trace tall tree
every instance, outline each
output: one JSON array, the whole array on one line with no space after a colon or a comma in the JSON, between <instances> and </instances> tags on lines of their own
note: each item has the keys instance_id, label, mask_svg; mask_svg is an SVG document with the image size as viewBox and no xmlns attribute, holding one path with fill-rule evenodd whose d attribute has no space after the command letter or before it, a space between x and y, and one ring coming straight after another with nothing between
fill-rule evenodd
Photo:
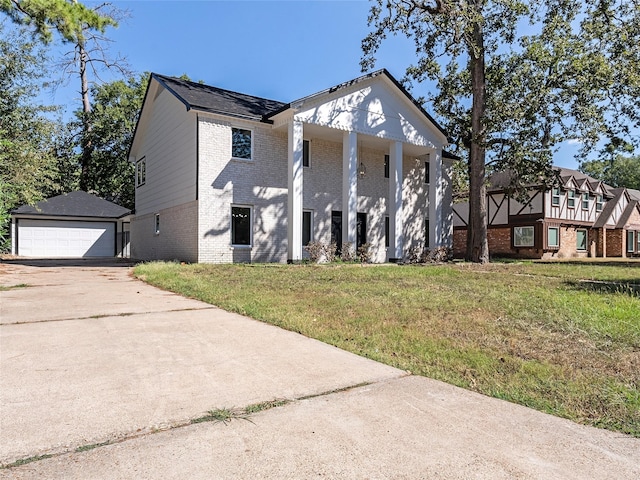
<instances>
[{"instance_id":1,"label":"tall tree","mask_svg":"<svg viewBox=\"0 0 640 480\"><path fill-rule=\"evenodd\" d=\"M36 202L60 189L57 179L57 161L54 150L58 124L47 118L53 108L36 104L35 100L40 90L40 81L46 72L41 67L46 64L45 55L39 45L26 41L21 33L7 28L0 21L0 251L7 250L9 239L9 213L11 209L22 204Z\"/></svg>"},{"instance_id":2,"label":"tall tree","mask_svg":"<svg viewBox=\"0 0 640 480\"><path fill-rule=\"evenodd\" d=\"M97 12L74 0L0 0L0 10L6 14L16 23L33 27L33 33L38 36L43 42L48 43L53 39L52 30L57 31L65 41L74 42L78 39L83 37L84 33L83 26L88 25L92 28L102 32L108 25L114 25L113 19L102 16Z\"/></svg>"},{"instance_id":3,"label":"tall tree","mask_svg":"<svg viewBox=\"0 0 640 480\"><path fill-rule=\"evenodd\" d=\"M551 166L552 155L561 141L570 138L581 138L585 151L593 148L601 138L630 137L640 124L640 112L636 107L640 89L640 52L632 46L640 44L640 2L620 0L599 0L591 3L574 0L545 0L538 2L519 0L373 0L369 17L370 33L363 41L363 71L375 65L375 56L387 34L403 35L414 39L418 61L407 68L405 82L432 79L436 84L436 92L428 97L438 116L468 159L470 216L469 220L466 259L476 262L487 262L489 258L487 238L486 183L487 168L512 169L515 189L533 181L554 182Z\"/></svg>"},{"instance_id":4,"label":"tall tree","mask_svg":"<svg viewBox=\"0 0 640 480\"><path fill-rule=\"evenodd\" d=\"M585 162L579 167L581 171L614 187L625 187L640 190L640 156L630 156L617 155L611 159L597 160L593 160Z\"/></svg>"}]
</instances>

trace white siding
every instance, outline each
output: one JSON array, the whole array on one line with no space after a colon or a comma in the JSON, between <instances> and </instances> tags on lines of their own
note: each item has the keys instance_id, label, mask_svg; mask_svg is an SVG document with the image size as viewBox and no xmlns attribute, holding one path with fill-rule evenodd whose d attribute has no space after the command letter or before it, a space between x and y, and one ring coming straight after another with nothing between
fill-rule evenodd
<instances>
[{"instance_id":1,"label":"white siding","mask_svg":"<svg viewBox=\"0 0 640 480\"><path fill-rule=\"evenodd\" d=\"M154 101L149 121L139 127L149 129L141 133L143 140L142 144L136 152L132 152L137 161L144 157L146 161L146 183L136 188L136 215L149 214L196 200L196 113L186 111L185 106L166 90L162 89Z\"/></svg>"}]
</instances>

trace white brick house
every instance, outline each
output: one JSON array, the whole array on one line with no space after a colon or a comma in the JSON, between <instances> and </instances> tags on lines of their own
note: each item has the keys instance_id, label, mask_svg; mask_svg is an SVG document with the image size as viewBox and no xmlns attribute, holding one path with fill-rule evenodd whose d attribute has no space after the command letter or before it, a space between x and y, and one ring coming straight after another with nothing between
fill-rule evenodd
<instances>
[{"instance_id":1,"label":"white brick house","mask_svg":"<svg viewBox=\"0 0 640 480\"><path fill-rule=\"evenodd\" d=\"M131 223L131 257L139 259L172 259L207 263L300 261L305 255L303 244L309 241L361 244L370 243L373 262L404 259L413 246L452 246L452 209L449 155L442 152L448 141L444 132L386 70L381 70L287 104L160 75L152 74L130 151L130 160L136 164L136 192L135 215Z\"/></svg>"}]
</instances>

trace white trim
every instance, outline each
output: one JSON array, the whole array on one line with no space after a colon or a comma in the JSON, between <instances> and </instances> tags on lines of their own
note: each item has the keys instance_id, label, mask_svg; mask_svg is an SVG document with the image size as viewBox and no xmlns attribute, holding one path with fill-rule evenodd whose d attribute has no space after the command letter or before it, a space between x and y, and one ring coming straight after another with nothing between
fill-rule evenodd
<instances>
[{"instance_id":1,"label":"white trim","mask_svg":"<svg viewBox=\"0 0 640 480\"><path fill-rule=\"evenodd\" d=\"M145 185L146 181L146 156L143 156L140 160L136 161L135 167L135 178L136 188Z\"/></svg>"}]
</instances>

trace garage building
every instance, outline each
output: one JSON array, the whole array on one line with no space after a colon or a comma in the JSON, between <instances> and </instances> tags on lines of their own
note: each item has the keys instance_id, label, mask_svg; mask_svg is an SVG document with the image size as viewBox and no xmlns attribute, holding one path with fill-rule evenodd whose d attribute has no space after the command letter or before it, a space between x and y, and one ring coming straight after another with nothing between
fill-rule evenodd
<instances>
[{"instance_id":1,"label":"garage building","mask_svg":"<svg viewBox=\"0 0 640 480\"><path fill-rule=\"evenodd\" d=\"M11 229L13 254L26 257L71 258L102 257L128 257L129 247L129 234L130 210L83 191L76 191L47 199L32 205L24 205L12 211L12 222Z\"/></svg>"}]
</instances>

